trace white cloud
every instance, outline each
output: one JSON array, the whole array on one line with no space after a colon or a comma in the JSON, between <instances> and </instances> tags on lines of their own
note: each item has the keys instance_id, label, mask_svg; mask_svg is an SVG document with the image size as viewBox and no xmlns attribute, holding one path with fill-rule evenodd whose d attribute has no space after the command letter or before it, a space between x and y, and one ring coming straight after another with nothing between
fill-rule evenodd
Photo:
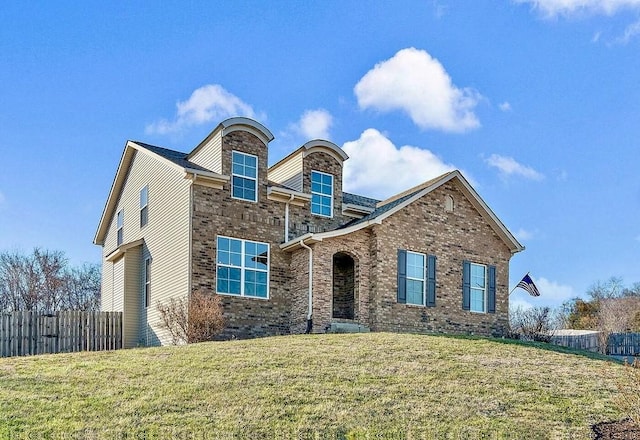
<instances>
[{"instance_id":1,"label":"white cloud","mask_svg":"<svg viewBox=\"0 0 640 440\"><path fill-rule=\"evenodd\" d=\"M435 129L451 132L461 132L479 127L480 123L473 110L482 97L478 92L469 88L460 89L456 87L440 62L425 51L412 48L399 50L392 58L379 63L362 77L354 89L360 109L373 109L383 112L401 110L408 114L414 123L423 129Z\"/></svg>"},{"instance_id":2,"label":"white cloud","mask_svg":"<svg viewBox=\"0 0 640 440\"><path fill-rule=\"evenodd\" d=\"M525 165L521 164L511 157L502 156L497 154L493 154L486 160L487 164L498 169L503 174L507 176L514 175L518 175L533 180L542 180L545 176L532 168Z\"/></svg>"},{"instance_id":3,"label":"white cloud","mask_svg":"<svg viewBox=\"0 0 640 440\"><path fill-rule=\"evenodd\" d=\"M317 109L315 110L309 110L305 111L298 122L290 127L294 131L300 134L307 139L318 139L316 138L326 139L330 138L329 130L333 122L332 115L327 111L323 109Z\"/></svg>"},{"instance_id":4,"label":"white cloud","mask_svg":"<svg viewBox=\"0 0 640 440\"><path fill-rule=\"evenodd\" d=\"M577 296L572 287L568 285L564 285L554 281L549 280L543 277L534 280L540 293L540 298L544 300L546 303L559 305L568 300Z\"/></svg>"},{"instance_id":5,"label":"white cloud","mask_svg":"<svg viewBox=\"0 0 640 440\"><path fill-rule=\"evenodd\" d=\"M444 162L429 150L407 145L398 148L386 137L375 129L371 128L364 131L359 139L345 143L342 148L351 158L344 163L344 190L382 199L405 190L456 168L452 165Z\"/></svg>"},{"instance_id":6,"label":"white cloud","mask_svg":"<svg viewBox=\"0 0 640 440\"><path fill-rule=\"evenodd\" d=\"M196 89L186 101L176 102L177 112L173 120L162 119L146 126L146 133L166 134L177 132L188 127L213 122L219 122L229 117L237 116L256 117L252 107L217 84L210 84Z\"/></svg>"},{"instance_id":7,"label":"white cloud","mask_svg":"<svg viewBox=\"0 0 640 440\"><path fill-rule=\"evenodd\" d=\"M499 104L499 109L504 112L507 112L512 110L512 108L509 102L508 101L502 102L504 103Z\"/></svg>"},{"instance_id":8,"label":"white cloud","mask_svg":"<svg viewBox=\"0 0 640 440\"><path fill-rule=\"evenodd\" d=\"M616 40L617 43L622 44L626 44L635 37L640 34L640 20L639 20L626 27L624 34Z\"/></svg>"},{"instance_id":9,"label":"white cloud","mask_svg":"<svg viewBox=\"0 0 640 440\"><path fill-rule=\"evenodd\" d=\"M588 15L612 15L623 9L634 10L640 10L640 0L515 0L516 3L526 3L531 5L534 9L538 10L546 16L550 18L559 16Z\"/></svg>"},{"instance_id":10,"label":"white cloud","mask_svg":"<svg viewBox=\"0 0 640 440\"><path fill-rule=\"evenodd\" d=\"M510 299L509 303L510 307L510 310L516 310L519 308L525 310L533 308L534 306L533 304L529 302L524 299L516 297L517 298Z\"/></svg>"},{"instance_id":11,"label":"white cloud","mask_svg":"<svg viewBox=\"0 0 640 440\"><path fill-rule=\"evenodd\" d=\"M514 233L514 234L519 241L526 241L530 240L534 238L534 233L530 231L520 228L519 230Z\"/></svg>"}]
</instances>

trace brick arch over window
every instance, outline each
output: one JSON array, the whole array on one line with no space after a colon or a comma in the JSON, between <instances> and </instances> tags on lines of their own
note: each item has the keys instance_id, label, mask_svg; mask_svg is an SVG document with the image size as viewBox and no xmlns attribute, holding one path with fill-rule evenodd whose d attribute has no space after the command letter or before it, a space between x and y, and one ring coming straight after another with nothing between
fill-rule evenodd
<instances>
[{"instance_id":1,"label":"brick arch over window","mask_svg":"<svg viewBox=\"0 0 640 440\"><path fill-rule=\"evenodd\" d=\"M351 320L358 319L358 310L359 282L359 269L358 258L349 252L341 251L335 253L332 258L332 319L346 319Z\"/></svg>"}]
</instances>

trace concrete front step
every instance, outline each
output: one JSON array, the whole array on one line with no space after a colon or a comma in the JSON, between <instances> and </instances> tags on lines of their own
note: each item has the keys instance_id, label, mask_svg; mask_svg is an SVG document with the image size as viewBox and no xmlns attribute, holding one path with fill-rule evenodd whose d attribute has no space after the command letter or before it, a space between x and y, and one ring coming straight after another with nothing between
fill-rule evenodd
<instances>
[{"instance_id":1,"label":"concrete front step","mask_svg":"<svg viewBox=\"0 0 640 440\"><path fill-rule=\"evenodd\" d=\"M336 322L332 322L330 327L327 333L353 333L370 332L370 329L366 326L356 323Z\"/></svg>"}]
</instances>

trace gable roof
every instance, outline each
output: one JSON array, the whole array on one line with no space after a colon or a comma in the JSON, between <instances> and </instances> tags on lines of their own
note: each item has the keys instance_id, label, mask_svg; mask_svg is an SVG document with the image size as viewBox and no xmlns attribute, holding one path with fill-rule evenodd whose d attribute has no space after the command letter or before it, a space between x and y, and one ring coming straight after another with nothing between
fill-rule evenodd
<instances>
[{"instance_id":1,"label":"gable roof","mask_svg":"<svg viewBox=\"0 0 640 440\"><path fill-rule=\"evenodd\" d=\"M283 250L292 250L298 247L302 241L308 244L319 242L324 239L348 234L375 224L380 224L383 220L404 208L415 201L453 179L457 179L461 184L462 191L472 204L509 248L513 254L524 250L524 248L481 198L459 171L454 170L401 193L377 204L376 208L372 213L348 223L335 230L319 233L309 233L281 245Z\"/></svg>"},{"instance_id":2,"label":"gable roof","mask_svg":"<svg viewBox=\"0 0 640 440\"><path fill-rule=\"evenodd\" d=\"M173 150L136 141L127 141L106 203L101 218L94 240L94 244L103 245L105 237L109 227L109 223L113 216L121 190L125 183L127 174L136 152L139 151L149 155L159 161L179 171L184 172L186 177L189 174L221 182L229 180L229 177L218 174L187 160L187 154Z\"/></svg>"},{"instance_id":3,"label":"gable roof","mask_svg":"<svg viewBox=\"0 0 640 440\"><path fill-rule=\"evenodd\" d=\"M197 170L204 171L209 171L209 170L188 160L188 154L169 149L162 147L155 146L138 141L131 141L134 143L170 161L179 166L184 168Z\"/></svg>"}]
</instances>

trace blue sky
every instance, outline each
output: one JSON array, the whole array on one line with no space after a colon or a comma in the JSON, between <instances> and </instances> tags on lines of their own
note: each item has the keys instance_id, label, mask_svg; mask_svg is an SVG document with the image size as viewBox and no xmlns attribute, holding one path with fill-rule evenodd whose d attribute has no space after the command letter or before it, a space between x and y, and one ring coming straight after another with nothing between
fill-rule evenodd
<instances>
[{"instance_id":1,"label":"blue sky","mask_svg":"<svg viewBox=\"0 0 640 440\"><path fill-rule=\"evenodd\" d=\"M511 287L529 270L543 294L538 299L516 290L511 301L553 306L582 293L594 282L618 275L628 284L640 280L640 148L640 0L505 0L467 1L425 0L392 2L328 1L141 2L4 2L0 12L0 250L30 250L35 246L65 251L73 264L100 261L100 249L91 243L127 138L188 152L227 116L248 115L265 124L277 136L269 148L271 164L311 138L324 137L343 147L352 158L346 163L345 190L383 198L453 168L461 169L488 204L528 249L511 259ZM392 185L381 184L391 175Z\"/></svg>"}]
</instances>

